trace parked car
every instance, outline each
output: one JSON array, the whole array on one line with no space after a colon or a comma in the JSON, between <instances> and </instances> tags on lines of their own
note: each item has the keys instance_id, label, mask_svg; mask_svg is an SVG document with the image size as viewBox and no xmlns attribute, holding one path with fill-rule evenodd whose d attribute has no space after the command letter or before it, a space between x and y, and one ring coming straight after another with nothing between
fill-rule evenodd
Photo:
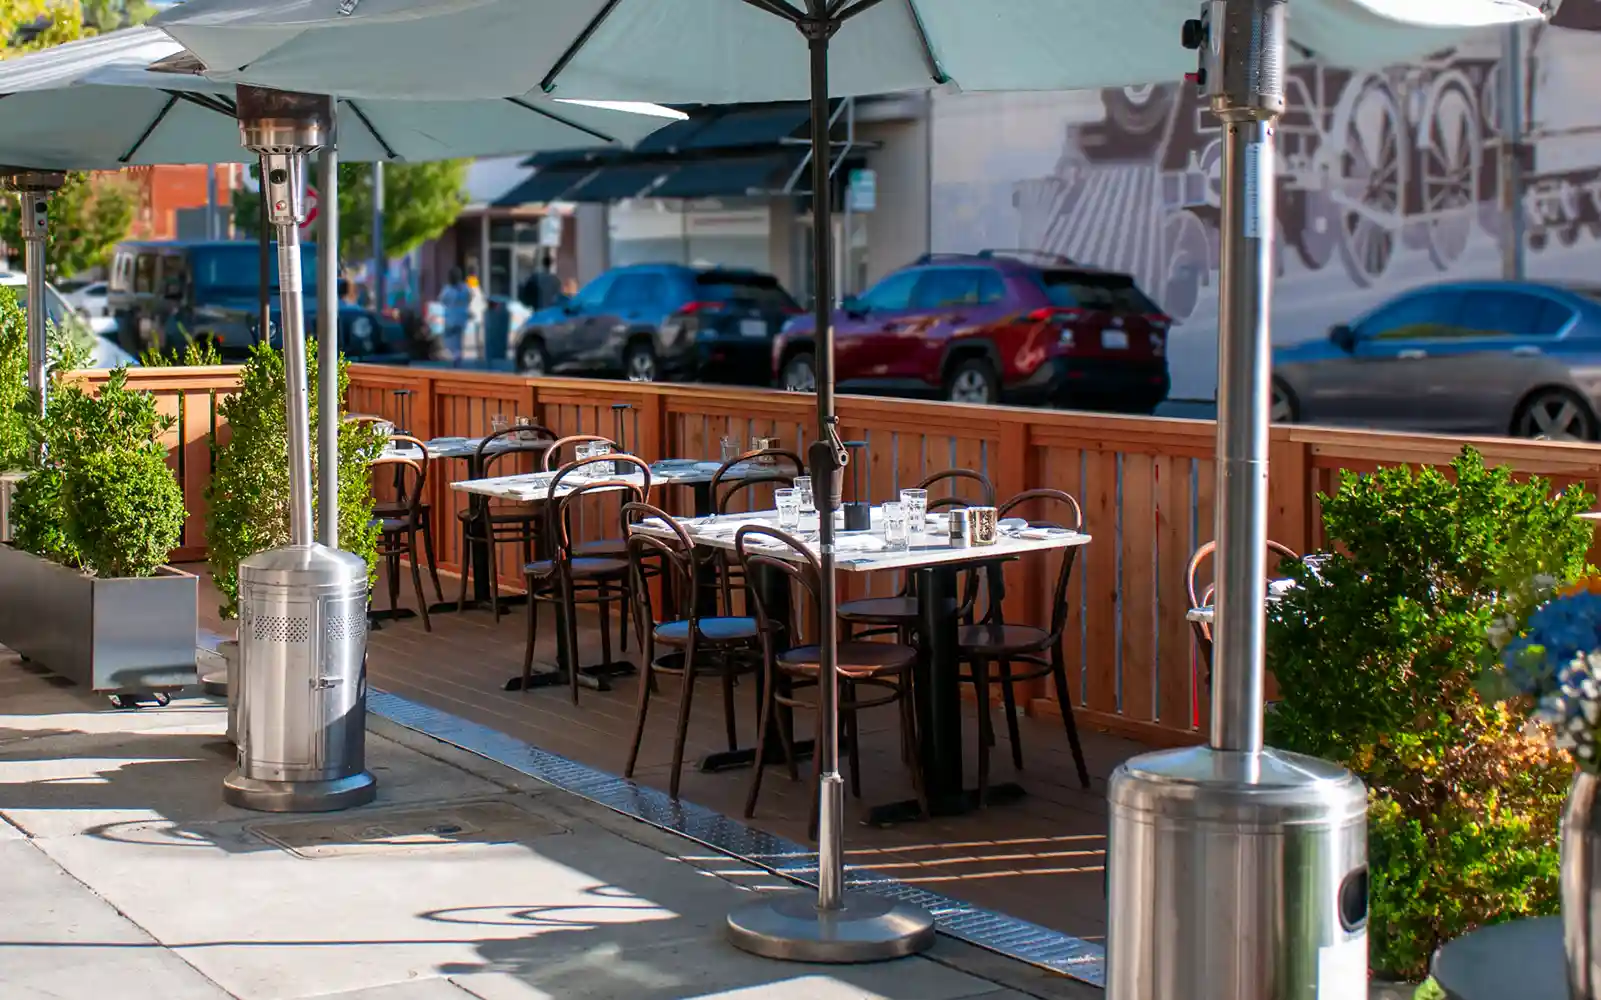
<instances>
[{"instance_id":1,"label":"parked car","mask_svg":"<svg viewBox=\"0 0 1601 1000\"><path fill-rule=\"evenodd\" d=\"M113 339L103 335L70 306L67 299L56 286L47 281L44 290L47 321L61 329L71 330L77 343L89 352L89 366L97 368L111 368L123 365L135 365L139 362L126 352L117 347ZM0 272L0 285L12 289L20 306L26 311L26 274L19 272Z\"/></svg>"},{"instance_id":2,"label":"parked car","mask_svg":"<svg viewBox=\"0 0 1601 1000\"><path fill-rule=\"evenodd\" d=\"M89 320L109 316L108 285L106 281L92 281L79 283L75 281L73 289L57 286L67 303Z\"/></svg>"},{"instance_id":3,"label":"parked car","mask_svg":"<svg viewBox=\"0 0 1601 1000\"><path fill-rule=\"evenodd\" d=\"M1348 324L1335 325L1327 338L1278 349L1273 358L1273 416L1276 421L1342 424L1400 430L1578 440L1597 440L1601 407L1601 288L1530 282L1487 281L1435 285L1403 293Z\"/></svg>"},{"instance_id":4,"label":"parked car","mask_svg":"<svg viewBox=\"0 0 1601 1000\"><path fill-rule=\"evenodd\" d=\"M773 276L747 269L653 264L613 268L589 283L565 304L533 313L515 339L518 369L529 374L559 373L622 374L634 379L720 379L767 384L771 343L785 321L800 311L798 305Z\"/></svg>"},{"instance_id":5,"label":"parked car","mask_svg":"<svg viewBox=\"0 0 1601 1000\"><path fill-rule=\"evenodd\" d=\"M117 322L116 337L123 349L137 355L153 347L164 349L180 348L191 340L213 343L225 360L241 360L259 336L259 247L255 241L197 241L193 242L130 242L119 245L113 255L107 302ZM341 351L354 360L401 362L408 357L401 325L365 308L341 302L338 310ZM302 247L303 297L308 332L316 331L316 246ZM271 299L273 343L279 343L278 298L275 280ZM277 275L275 260L269 274Z\"/></svg>"},{"instance_id":6,"label":"parked car","mask_svg":"<svg viewBox=\"0 0 1601 1000\"><path fill-rule=\"evenodd\" d=\"M1057 256L1008 251L984 251L975 254L929 254L846 302L834 315L836 384L841 391L931 396L967 403L1026 402L1149 413L1167 397L1169 385L1165 346L1170 321L1128 275L1080 266ZM806 315L791 321L773 345L772 366L779 385L797 392L815 389L814 320Z\"/></svg>"}]
</instances>

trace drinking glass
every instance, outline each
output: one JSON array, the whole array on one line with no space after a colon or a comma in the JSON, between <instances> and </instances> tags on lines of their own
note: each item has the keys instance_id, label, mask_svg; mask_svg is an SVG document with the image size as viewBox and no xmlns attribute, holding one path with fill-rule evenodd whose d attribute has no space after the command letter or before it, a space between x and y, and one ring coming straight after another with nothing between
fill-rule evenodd
<instances>
[{"instance_id":1,"label":"drinking glass","mask_svg":"<svg viewBox=\"0 0 1601 1000\"><path fill-rule=\"evenodd\" d=\"M732 436L723 436L720 441L722 462L726 463L734 460L742 454L738 439Z\"/></svg>"},{"instance_id":2,"label":"drinking glass","mask_svg":"<svg viewBox=\"0 0 1601 1000\"><path fill-rule=\"evenodd\" d=\"M510 425L509 418L504 413L496 413L491 416L491 429L493 433L498 433L507 430Z\"/></svg>"},{"instance_id":3,"label":"drinking glass","mask_svg":"<svg viewBox=\"0 0 1601 1000\"><path fill-rule=\"evenodd\" d=\"M808 476L798 476L793 481L793 488L799 499L799 509L802 516L816 515L816 510L813 489L813 479Z\"/></svg>"},{"instance_id":4,"label":"drinking glass","mask_svg":"<svg viewBox=\"0 0 1601 1000\"><path fill-rule=\"evenodd\" d=\"M910 533L916 535L922 535L926 528L927 502L927 489L901 489L900 494L900 503L904 506L909 527Z\"/></svg>"},{"instance_id":5,"label":"drinking glass","mask_svg":"<svg viewBox=\"0 0 1601 1000\"><path fill-rule=\"evenodd\" d=\"M589 467L592 474L600 476L610 476L615 474L615 463L609 462L599 462ZM603 442L590 442L590 457L597 457L610 454L613 450L610 444Z\"/></svg>"},{"instance_id":6,"label":"drinking glass","mask_svg":"<svg viewBox=\"0 0 1601 1000\"><path fill-rule=\"evenodd\" d=\"M750 450L754 452L766 451L777 446L777 440L763 437L752 437ZM766 466L775 464L776 460L773 456L764 455L755 459L755 464Z\"/></svg>"},{"instance_id":7,"label":"drinking glass","mask_svg":"<svg viewBox=\"0 0 1601 1000\"><path fill-rule=\"evenodd\" d=\"M796 490L792 488L781 488L774 491L775 502L778 514L778 525L781 530L794 530L799 527L800 513L800 500Z\"/></svg>"},{"instance_id":8,"label":"drinking glass","mask_svg":"<svg viewBox=\"0 0 1601 1000\"><path fill-rule=\"evenodd\" d=\"M897 502L887 502L880 508L886 548L893 551L903 551L909 548L908 511L904 504Z\"/></svg>"},{"instance_id":9,"label":"drinking glass","mask_svg":"<svg viewBox=\"0 0 1601 1000\"><path fill-rule=\"evenodd\" d=\"M519 430L515 436L519 441L526 442L530 442L534 440L534 436L531 430L532 426L531 418L520 415L515 418L515 425Z\"/></svg>"}]
</instances>

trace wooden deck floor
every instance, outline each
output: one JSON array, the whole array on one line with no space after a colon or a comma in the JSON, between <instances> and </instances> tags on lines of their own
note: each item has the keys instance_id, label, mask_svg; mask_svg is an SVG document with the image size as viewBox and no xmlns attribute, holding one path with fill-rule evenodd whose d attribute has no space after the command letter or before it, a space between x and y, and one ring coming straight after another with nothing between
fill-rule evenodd
<instances>
[{"instance_id":1,"label":"wooden deck floor","mask_svg":"<svg viewBox=\"0 0 1601 1000\"><path fill-rule=\"evenodd\" d=\"M1090 791L1079 789L1064 733L1058 721L1025 719L1021 730L1026 770L1013 773L1003 718L997 713L993 781L1018 780L1030 794L1020 802L965 816L881 829L852 823L846 834L849 863L870 867L906 882L1091 940L1102 940L1106 921L1102 882L1107 819L1106 778L1118 763L1145 748L1131 741L1087 730L1083 735L1093 781ZM638 685L632 677L616 681L611 692L584 691L576 708L564 688L525 692L504 692L505 680L521 671L526 610L516 607L496 623L488 610L434 614L432 633L425 632L419 619L385 623L369 640L369 682L374 686L444 710L573 760L621 775L633 729ZM863 798L871 804L911 797L911 786L900 761L892 708L863 713ZM767 771L753 826L805 843L811 785L805 767L797 784L778 767ZM669 677L652 704L635 780L667 790L679 683ZM681 797L737 818L742 814L750 770L705 775L686 762ZM688 760L725 748L722 701L716 681L702 680L692 704ZM741 742L754 743L754 695L747 681L737 701ZM554 661L554 631L545 608L537 663ZM202 585L202 625L222 632L208 586ZM964 730L969 781L973 780L976 722L971 716ZM593 625L581 637L587 663L599 659ZM800 736L809 735L809 720L800 715L796 723ZM445 580L446 594L453 596L453 580Z\"/></svg>"}]
</instances>

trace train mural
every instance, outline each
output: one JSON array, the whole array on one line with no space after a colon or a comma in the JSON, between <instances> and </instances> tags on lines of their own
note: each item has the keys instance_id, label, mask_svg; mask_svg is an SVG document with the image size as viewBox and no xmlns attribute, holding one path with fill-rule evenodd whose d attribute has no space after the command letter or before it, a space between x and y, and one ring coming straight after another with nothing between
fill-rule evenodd
<instances>
[{"instance_id":1,"label":"train mural","mask_svg":"<svg viewBox=\"0 0 1601 1000\"><path fill-rule=\"evenodd\" d=\"M1444 278L1493 277L1501 272L1500 241L1510 236L1501 194L1503 102L1511 92L1522 108L1520 195L1529 276L1601 281L1601 107L1589 93L1601 80L1601 0L1566 0L1550 24L1523 31L1517 61L1503 59L1505 36L1498 32L1408 66L1364 73L1305 61L1291 67L1278 135L1276 343L1311 337L1407 287ZM1090 264L1130 272L1181 324L1175 338L1175 394L1209 398L1215 390L1215 312L1222 143L1219 124L1189 84L1160 85L1057 96L1055 112L1038 102L980 113L959 103L984 97L947 97L935 106L933 246L944 251L1003 245L1050 251ZM979 163L971 152L991 130L1002 144L1041 126L1059 135L1055 163L1042 170L1026 156L994 155ZM1002 231L977 219L997 213L1009 219ZM1502 78L1507 63L1519 67L1514 85ZM942 149L951 151L952 170L942 170Z\"/></svg>"}]
</instances>

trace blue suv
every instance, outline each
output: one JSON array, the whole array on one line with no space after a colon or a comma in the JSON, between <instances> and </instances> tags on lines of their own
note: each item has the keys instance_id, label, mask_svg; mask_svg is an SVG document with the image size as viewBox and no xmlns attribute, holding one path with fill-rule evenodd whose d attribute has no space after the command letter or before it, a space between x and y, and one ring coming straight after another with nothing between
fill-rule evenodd
<instances>
[{"instance_id":1,"label":"blue suv","mask_svg":"<svg viewBox=\"0 0 1601 1000\"><path fill-rule=\"evenodd\" d=\"M519 370L528 374L622 374L633 380L723 380L767 384L772 339L787 321L802 310L772 275L746 269L658 264L615 267L589 283L564 304L539 311L526 320L517 337L516 359Z\"/></svg>"}]
</instances>

